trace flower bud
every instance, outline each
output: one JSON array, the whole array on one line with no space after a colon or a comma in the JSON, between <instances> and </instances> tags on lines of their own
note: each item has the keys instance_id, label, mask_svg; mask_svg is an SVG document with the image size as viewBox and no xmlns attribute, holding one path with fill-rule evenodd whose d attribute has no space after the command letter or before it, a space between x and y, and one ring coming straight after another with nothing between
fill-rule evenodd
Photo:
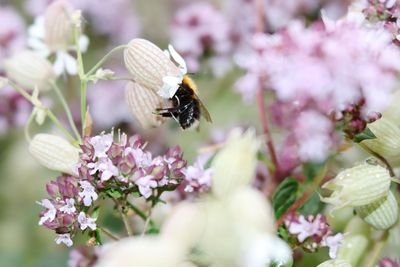
<instances>
[{"instance_id":1,"label":"flower bud","mask_svg":"<svg viewBox=\"0 0 400 267\"><path fill-rule=\"evenodd\" d=\"M341 172L333 179L324 184L322 187L331 190L332 192L330 196L325 198L321 198L322 201L336 206L335 210L347 206L356 207L370 204L375 201L385 196L389 190L391 179L389 172L387 169L379 165L369 161L345 170Z\"/></svg>"},{"instance_id":2,"label":"flower bud","mask_svg":"<svg viewBox=\"0 0 400 267\"><path fill-rule=\"evenodd\" d=\"M239 130L234 130L230 135L224 147L215 157L213 161L212 167L214 170L212 190L216 196L223 199L228 197L237 189L244 186L248 186L253 178L254 178L257 160L256 156L260 143L255 136L255 133L252 129L242 134Z\"/></svg>"},{"instance_id":3,"label":"flower bud","mask_svg":"<svg viewBox=\"0 0 400 267\"><path fill-rule=\"evenodd\" d=\"M348 261L339 259L334 259L336 260L329 260L322 263L317 266L318 267L352 267L352 266Z\"/></svg>"},{"instance_id":4,"label":"flower bud","mask_svg":"<svg viewBox=\"0 0 400 267\"><path fill-rule=\"evenodd\" d=\"M19 52L10 58L4 61L4 66L5 70L8 77L16 82L20 85L26 88L33 89L36 85L40 91L45 91L51 89L51 83L56 80L56 76L53 70L52 66L48 61L37 54L27 50Z\"/></svg>"},{"instance_id":5,"label":"flower bud","mask_svg":"<svg viewBox=\"0 0 400 267\"><path fill-rule=\"evenodd\" d=\"M162 108L163 99L158 95L152 91L139 84L135 82L128 82L125 91L125 97L129 108L134 117L139 123L143 128L148 128L160 126L166 120L161 116L155 114L157 108Z\"/></svg>"},{"instance_id":6,"label":"flower bud","mask_svg":"<svg viewBox=\"0 0 400 267\"><path fill-rule=\"evenodd\" d=\"M161 49L149 41L142 39L134 39L128 43L128 44L124 51L124 59L125 65L135 81L143 86L152 90L157 93L161 88L163 84L163 78L166 76L179 76L180 72L178 68Z\"/></svg>"},{"instance_id":7,"label":"flower bud","mask_svg":"<svg viewBox=\"0 0 400 267\"><path fill-rule=\"evenodd\" d=\"M345 260L349 262L352 266L358 266L358 262L362 259L363 259L366 252L366 250L368 246L368 238L362 235L345 235L343 242L338 251L337 258L338 259Z\"/></svg>"},{"instance_id":8,"label":"flower bud","mask_svg":"<svg viewBox=\"0 0 400 267\"><path fill-rule=\"evenodd\" d=\"M39 161L39 163L49 169L76 176L78 175L76 165L78 163L80 150L72 145L67 141L59 136L48 134L36 134L30 143L29 150L30 152L35 159Z\"/></svg>"},{"instance_id":9,"label":"flower bud","mask_svg":"<svg viewBox=\"0 0 400 267\"><path fill-rule=\"evenodd\" d=\"M385 118L381 118L368 125L368 128L372 131L376 138L372 139L368 139L360 142L372 151L382 156L389 161L392 165L400 165L400 130L398 126L391 121Z\"/></svg>"},{"instance_id":10,"label":"flower bud","mask_svg":"<svg viewBox=\"0 0 400 267\"><path fill-rule=\"evenodd\" d=\"M395 197L390 190L389 193L385 196L368 205L358 207L355 209L358 215L367 223L373 227L378 230L385 230L391 227L397 222L398 218L398 205L397 201Z\"/></svg>"},{"instance_id":11,"label":"flower bud","mask_svg":"<svg viewBox=\"0 0 400 267\"><path fill-rule=\"evenodd\" d=\"M72 32L72 26L71 15L73 10L70 4L66 1L62 0L58 0L49 5L46 10L44 18L45 20L45 41L48 46L52 51L63 50L67 48L72 42L73 33Z\"/></svg>"}]
</instances>

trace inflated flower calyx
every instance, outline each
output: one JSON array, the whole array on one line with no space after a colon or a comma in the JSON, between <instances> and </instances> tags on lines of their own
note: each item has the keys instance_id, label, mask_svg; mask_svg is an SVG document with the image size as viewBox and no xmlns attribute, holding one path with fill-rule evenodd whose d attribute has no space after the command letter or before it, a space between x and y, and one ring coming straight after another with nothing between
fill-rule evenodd
<instances>
[{"instance_id":1,"label":"inflated flower calyx","mask_svg":"<svg viewBox=\"0 0 400 267\"><path fill-rule=\"evenodd\" d=\"M394 225L398 220L398 209L399 209L397 201L393 193L390 190L387 195L377 200L370 204L363 206L357 207L355 210L358 215L367 223L373 227L378 230L384 230L388 229Z\"/></svg>"},{"instance_id":2,"label":"inflated flower calyx","mask_svg":"<svg viewBox=\"0 0 400 267\"><path fill-rule=\"evenodd\" d=\"M28 89L32 89L36 87L41 91L46 91L50 89L52 84L56 81L56 76L50 63L50 62L45 59L38 54L28 50L24 50L17 53L10 58L4 61L4 67L8 78L14 81L21 86Z\"/></svg>"},{"instance_id":3,"label":"inflated flower calyx","mask_svg":"<svg viewBox=\"0 0 400 267\"><path fill-rule=\"evenodd\" d=\"M354 234L347 233L344 238L343 243L339 249L337 255L337 259L345 260L349 262L352 266L358 266L357 264L363 259L369 244L369 242L368 238L363 235L358 234L352 235Z\"/></svg>"},{"instance_id":4,"label":"inflated flower calyx","mask_svg":"<svg viewBox=\"0 0 400 267\"><path fill-rule=\"evenodd\" d=\"M372 139L368 139L361 142L361 144L366 146L367 148L383 157L389 161L393 165L400 165L400 128L394 123L388 119L383 117L366 126L372 131L372 133L377 137Z\"/></svg>"},{"instance_id":5,"label":"inflated flower calyx","mask_svg":"<svg viewBox=\"0 0 400 267\"><path fill-rule=\"evenodd\" d=\"M71 17L73 10L69 2L64 0L58 0L49 5L46 10L44 18L45 30L45 41L48 46L52 51L63 50L67 48L72 43L73 39L73 26L72 22Z\"/></svg>"},{"instance_id":6,"label":"inflated flower calyx","mask_svg":"<svg viewBox=\"0 0 400 267\"><path fill-rule=\"evenodd\" d=\"M167 76L180 76L180 70L161 49L151 42L144 39L133 39L128 44L124 51L124 59L125 65L135 81L146 88L150 89L157 93L161 88L164 83L163 78Z\"/></svg>"},{"instance_id":7,"label":"inflated flower calyx","mask_svg":"<svg viewBox=\"0 0 400 267\"><path fill-rule=\"evenodd\" d=\"M336 260L329 260L322 263L317 266L318 267L352 267L352 266L348 261L339 259L334 259Z\"/></svg>"},{"instance_id":8,"label":"inflated flower calyx","mask_svg":"<svg viewBox=\"0 0 400 267\"><path fill-rule=\"evenodd\" d=\"M59 171L65 173L76 176L78 175L76 165L78 163L80 150L61 137L55 135L47 134L36 134L30 143L29 150L33 157L42 165L51 170Z\"/></svg>"},{"instance_id":9,"label":"inflated flower calyx","mask_svg":"<svg viewBox=\"0 0 400 267\"><path fill-rule=\"evenodd\" d=\"M155 114L156 109L162 107L163 99L153 91L148 89L141 85L135 82L130 82L126 85L125 92L125 98L129 108L134 117L139 123L143 128L148 128L160 126L161 124L165 122L165 118Z\"/></svg>"},{"instance_id":10,"label":"inflated flower calyx","mask_svg":"<svg viewBox=\"0 0 400 267\"><path fill-rule=\"evenodd\" d=\"M333 179L325 183L322 188L332 191L330 197L321 197L321 201L334 205L336 210L337 209L348 206L353 207L361 206L370 204L379 199L387 195L390 187L391 179L389 172L387 169L381 166L373 160L367 160L367 161L356 166L342 171Z\"/></svg>"}]
</instances>

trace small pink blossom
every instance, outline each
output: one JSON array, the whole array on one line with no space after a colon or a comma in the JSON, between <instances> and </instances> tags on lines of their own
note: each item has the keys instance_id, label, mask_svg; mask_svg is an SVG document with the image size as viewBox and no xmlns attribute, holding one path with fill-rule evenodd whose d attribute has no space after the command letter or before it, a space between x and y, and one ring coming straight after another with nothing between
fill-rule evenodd
<instances>
[{"instance_id":1,"label":"small pink blossom","mask_svg":"<svg viewBox=\"0 0 400 267\"><path fill-rule=\"evenodd\" d=\"M212 181L212 174L213 172L211 168L205 170L203 165L198 162L196 162L193 166L189 166L186 168L182 170L182 171L185 176L185 182L187 183L184 189L184 191L188 192L199 191L205 191L209 189L210 189Z\"/></svg>"},{"instance_id":2,"label":"small pink blossom","mask_svg":"<svg viewBox=\"0 0 400 267\"><path fill-rule=\"evenodd\" d=\"M78 221L80 225L80 229L83 230L84 230L87 228L89 228L94 231L95 229L96 231L97 226L95 222L96 222L96 218L87 217L84 212L80 212L78 216Z\"/></svg>"},{"instance_id":3,"label":"small pink blossom","mask_svg":"<svg viewBox=\"0 0 400 267\"><path fill-rule=\"evenodd\" d=\"M107 153L111 146L113 141L113 137L112 134L101 134L103 135L98 135L91 138L90 137L89 143L93 146L94 150L94 159L99 158L107 157Z\"/></svg>"},{"instance_id":4,"label":"small pink blossom","mask_svg":"<svg viewBox=\"0 0 400 267\"><path fill-rule=\"evenodd\" d=\"M75 213L76 209L75 204L75 200L72 198L70 198L65 200L65 205L63 206L59 209L60 211L65 213L67 214L71 214Z\"/></svg>"},{"instance_id":5,"label":"small pink blossom","mask_svg":"<svg viewBox=\"0 0 400 267\"><path fill-rule=\"evenodd\" d=\"M91 202L97 200L98 196L98 195L95 190L95 189L89 182L85 181L80 181L81 190L82 189L84 190L80 192L79 191L79 195L82 199L85 206L89 206L93 203Z\"/></svg>"},{"instance_id":6,"label":"small pink blossom","mask_svg":"<svg viewBox=\"0 0 400 267\"><path fill-rule=\"evenodd\" d=\"M47 199L44 199L40 202L36 202L40 205L47 209L46 211L41 217L39 221L39 225L43 225L46 222L51 222L55 219L57 211L55 207L51 201Z\"/></svg>"},{"instance_id":7,"label":"small pink blossom","mask_svg":"<svg viewBox=\"0 0 400 267\"><path fill-rule=\"evenodd\" d=\"M135 183L138 187L139 188L139 192L146 198L149 198L152 194L152 189L157 187L157 183L152 175L147 175L145 176L140 178L135 181Z\"/></svg>"},{"instance_id":8,"label":"small pink blossom","mask_svg":"<svg viewBox=\"0 0 400 267\"><path fill-rule=\"evenodd\" d=\"M64 243L67 247L71 247L73 245L73 241L71 239L70 234L59 234L57 238L55 240L56 244L59 244Z\"/></svg>"},{"instance_id":9,"label":"small pink blossom","mask_svg":"<svg viewBox=\"0 0 400 267\"><path fill-rule=\"evenodd\" d=\"M388 257L385 257L381 259L378 264L378 267L400 267L400 259L392 259Z\"/></svg>"},{"instance_id":10,"label":"small pink blossom","mask_svg":"<svg viewBox=\"0 0 400 267\"><path fill-rule=\"evenodd\" d=\"M289 224L288 231L292 234L297 236L299 242L304 242L304 240L316 234L318 234L320 227L320 223L317 219L311 222L305 219L304 215L300 215L298 219L298 222L293 222Z\"/></svg>"},{"instance_id":11,"label":"small pink blossom","mask_svg":"<svg viewBox=\"0 0 400 267\"><path fill-rule=\"evenodd\" d=\"M337 255L337 252L340 247L343 243L343 238L344 238L342 233L339 233L333 236L325 236L321 242L322 246L325 246L329 248L329 254L330 258L335 259Z\"/></svg>"}]
</instances>

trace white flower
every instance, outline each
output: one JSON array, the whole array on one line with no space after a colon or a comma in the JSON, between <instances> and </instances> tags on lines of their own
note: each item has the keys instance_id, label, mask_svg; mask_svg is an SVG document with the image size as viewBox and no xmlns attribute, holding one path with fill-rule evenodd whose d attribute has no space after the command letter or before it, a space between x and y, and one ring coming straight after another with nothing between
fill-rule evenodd
<instances>
[{"instance_id":1,"label":"white flower","mask_svg":"<svg viewBox=\"0 0 400 267\"><path fill-rule=\"evenodd\" d=\"M111 146L113 142L113 138L112 134L106 134L102 135L98 135L91 138L89 142L93 147L94 149L94 159L97 158L101 158L108 157L106 153L107 153Z\"/></svg>"},{"instance_id":2,"label":"white flower","mask_svg":"<svg viewBox=\"0 0 400 267\"><path fill-rule=\"evenodd\" d=\"M71 75L77 75L77 60L68 53L70 51L75 51L76 49L74 45L72 44L64 49L60 48L58 50L54 51L46 44L45 39L46 35L45 26L45 20L43 16L40 16L35 19L34 23L28 29L28 46L39 53L41 55L46 58L51 54L55 54L55 60L53 66L54 72L58 75L63 73L67 73ZM79 40L79 44L81 52L86 52L89 44L89 40L87 36L81 35Z\"/></svg>"},{"instance_id":3,"label":"white flower","mask_svg":"<svg viewBox=\"0 0 400 267\"><path fill-rule=\"evenodd\" d=\"M55 219L57 210L56 209L54 205L47 199L43 199L41 202L37 202L37 203L47 209L47 210L40 219L39 224L40 225L41 225L47 221L51 222Z\"/></svg>"},{"instance_id":4,"label":"white flower","mask_svg":"<svg viewBox=\"0 0 400 267\"><path fill-rule=\"evenodd\" d=\"M320 222L319 220L315 220L312 222L307 221L303 215L299 216L299 222L291 222L289 226L288 230L291 234L298 235L297 237L299 242L302 242L309 237L319 232L319 228Z\"/></svg>"},{"instance_id":5,"label":"white flower","mask_svg":"<svg viewBox=\"0 0 400 267\"><path fill-rule=\"evenodd\" d=\"M335 259L337 255L337 252L340 246L342 245L343 241L343 234L341 233L339 233L334 236L326 236L322 241L322 245L325 246L329 247L329 254L330 258Z\"/></svg>"},{"instance_id":6,"label":"white flower","mask_svg":"<svg viewBox=\"0 0 400 267\"><path fill-rule=\"evenodd\" d=\"M96 192L95 193L95 189L89 182L85 181L80 181L81 189L82 187L83 191L79 192L79 196L83 199L83 202L85 206L90 206L92 202L93 201L97 200L98 196Z\"/></svg>"},{"instance_id":7,"label":"white flower","mask_svg":"<svg viewBox=\"0 0 400 267\"><path fill-rule=\"evenodd\" d=\"M67 247L71 247L73 244L73 242L70 237L70 234L59 234L57 238L55 240L56 244L59 244L64 243Z\"/></svg>"},{"instance_id":8,"label":"white flower","mask_svg":"<svg viewBox=\"0 0 400 267\"><path fill-rule=\"evenodd\" d=\"M86 217L85 213L84 212L80 212L78 216L78 221L80 225L80 229L83 230L84 230L87 228L89 228L94 231L95 229L96 231L97 226L95 222L97 218Z\"/></svg>"},{"instance_id":9,"label":"white flower","mask_svg":"<svg viewBox=\"0 0 400 267\"><path fill-rule=\"evenodd\" d=\"M75 204L75 200L73 198L69 198L68 200L67 198L65 202L66 204L60 208L60 212L61 211L67 214L72 214L76 211Z\"/></svg>"},{"instance_id":10,"label":"white flower","mask_svg":"<svg viewBox=\"0 0 400 267\"><path fill-rule=\"evenodd\" d=\"M150 197L152 193L152 188L156 188L157 186L157 182L154 180L152 179L155 178L151 175L147 175L147 176L142 177L135 181L135 184L138 186L139 190L139 191L146 199Z\"/></svg>"},{"instance_id":11,"label":"white flower","mask_svg":"<svg viewBox=\"0 0 400 267\"><path fill-rule=\"evenodd\" d=\"M96 162L94 163L90 163L87 165L90 170L91 168L90 174L92 175L96 173L97 171L101 172L101 181L105 181L109 180L112 176L118 176L119 172L117 167L113 165L112 161L108 158L101 158Z\"/></svg>"},{"instance_id":12,"label":"white flower","mask_svg":"<svg viewBox=\"0 0 400 267\"><path fill-rule=\"evenodd\" d=\"M163 81L164 83L162 87L158 92L158 93L161 97L166 98L168 99L173 97L181 84L184 76L185 75L187 74L187 68L186 64L184 60L175 50L172 45L169 45L168 48L169 51L164 51L166 55L175 61L178 65L179 71L180 71L179 75L175 76L165 76L163 77Z\"/></svg>"}]
</instances>

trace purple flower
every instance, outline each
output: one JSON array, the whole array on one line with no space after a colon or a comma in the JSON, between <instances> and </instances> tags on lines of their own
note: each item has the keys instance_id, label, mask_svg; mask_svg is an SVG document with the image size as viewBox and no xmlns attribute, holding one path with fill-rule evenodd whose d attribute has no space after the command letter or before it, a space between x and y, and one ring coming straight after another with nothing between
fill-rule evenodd
<instances>
[{"instance_id":1,"label":"purple flower","mask_svg":"<svg viewBox=\"0 0 400 267\"><path fill-rule=\"evenodd\" d=\"M87 228L89 228L94 231L95 229L96 231L97 226L95 222L96 220L96 218L87 217L84 212L80 212L78 216L78 221L80 225L80 229L83 230L84 230Z\"/></svg>"},{"instance_id":2,"label":"purple flower","mask_svg":"<svg viewBox=\"0 0 400 267\"><path fill-rule=\"evenodd\" d=\"M66 213L67 214L71 214L75 213L76 209L75 204L75 200L72 198L68 199L65 200L65 205L60 208L59 210L62 212Z\"/></svg>"},{"instance_id":3,"label":"purple flower","mask_svg":"<svg viewBox=\"0 0 400 267\"><path fill-rule=\"evenodd\" d=\"M59 244L64 243L67 247L71 247L73 245L73 241L71 239L70 234L59 234L57 238L55 240L56 244Z\"/></svg>"},{"instance_id":4,"label":"purple flower","mask_svg":"<svg viewBox=\"0 0 400 267\"><path fill-rule=\"evenodd\" d=\"M294 221L289 224L288 229L289 233L296 235L299 242L304 242L307 238L312 236L318 234L320 230L320 224L321 224L319 220L315 220L311 221L304 219L306 218L302 215L298 216L298 221Z\"/></svg>"},{"instance_id":5,"label":"purple flower","mask_svg":"<svg viewBox=\"0 0 400 267\"><path fill-rule=\"evenodd\" d=\"M113 142L113 135L111 134L104 134L96 136L90 138L89 143L93 146L94 152L94 158L92 159L98 159L102 158L107 157L107 153L111 146Z\"/></svg>"},{"instance_id":6,"label":"purple flower","mask_svg":"<svg viewBox=\"0 0 400 267\"><path fill-rule=\"evenodd\" d=\"M46 209L46 211L41 217L39 221L39 225L43 225L46 222L52 222L56 217L57 210L51 201L47 199L43 199L42 201L38 202L37 203L42 206Z\"/></svg>"},{"instance_id":7,"label":"purple flower","mask_svg":"<svg viewBox=\"0 0 400 267\"><path fill-rule=\"evenodd\" d=\"M150 175L146 175L146 176L140 178L135 181L135 183L138 187L139 188L139 192L147 199L148 198L152 195L152 189L157 187L158 183L154 180L154 176Z\"/></svg>"},{"instance_id":8,"label":"purple flower","mask_svg":"<svg viewBox=\"0 0 400 267\"><path fill-rule=\"evenodd\" d=\"M342 233L339 233L333 236L325 236L322 241L320 245L325 246L329 248L329 254L330 258L335 259L337 254L337 252L340 247L343 243L343 238L344 238Z\"/></svg>"},{"instance_id":9,"label":"purple flower","mask_svg":"<svg viewBox=\"0 0 400 267\"><path fill-rule=\"evenodd\" d=\"M184 189L185 192L191 192L195 191L202 192L209 190L211 187L212 178L212 174L213 172L211 168L205 170L203 164L199 163L201 162L196 162L193 166L189 166L182 171L185 176L184 180L185 180L186 185Z\"/></svg>"},{"instance_id":10,"label":"purple flower","mask_svg":"<svg viewBox=\"0 0 400 267\"><path fill-rule=\"evenodd\" d=\"M381 259L378 264L378 267L400 267L400 261L399 259L395 260L388 257L385 257Z\"/></svg>"},{"instance_id":11,"label":"purple flower","mask_svg":"<svg viewBox=\"0 0 400 267\"><path fill-rule=\"evenodd\" d=\"M98 196L98 195L96 192L94 187L89 182L85 181L81 181L79 182L82 190L83 191L79 192L79 195L82 199L85 206L89 206L93 203L91 202L97 200Z\"/></svg>"}]
</instances>

